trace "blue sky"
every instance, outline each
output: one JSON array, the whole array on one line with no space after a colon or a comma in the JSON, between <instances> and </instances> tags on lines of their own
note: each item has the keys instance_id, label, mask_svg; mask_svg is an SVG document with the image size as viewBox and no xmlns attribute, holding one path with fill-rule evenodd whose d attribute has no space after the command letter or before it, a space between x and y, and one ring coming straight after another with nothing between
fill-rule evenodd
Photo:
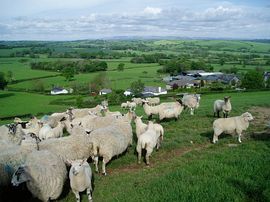
<instances>
[{"instance_id":1,"label":"blue sky","mask_svg":"<svg viewBox=\"0 0 270 202\"><path fill-rule=\"evenodd\" d=\"M69 40L86 39L107 38L121 36L134 36L147 37L151 36L172 37L187 37L234 38L250 39L259 38L270 38L270 0L242 0L238 1L200 0L135 0L128 1L120 0L1 0L0 5L0 40Z\"/></svg>"}]
</instances>

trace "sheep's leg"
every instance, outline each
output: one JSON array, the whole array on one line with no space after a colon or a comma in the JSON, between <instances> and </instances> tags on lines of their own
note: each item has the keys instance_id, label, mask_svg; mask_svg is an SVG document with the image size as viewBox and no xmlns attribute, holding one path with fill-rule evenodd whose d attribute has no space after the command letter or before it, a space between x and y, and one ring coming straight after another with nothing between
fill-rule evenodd
<instances>
[{"instance_id":1,"label":"sheep's leg","mask_svg":"<svg viewBox=\"0 0 270 202\"><path fill-rule=\"evenodd\" d=\"M220 118L219 111L217 111L217 117Z\"/></svg>"},{"instance_id":2,"label":"sheep's leg","mask_svg":"<svg viewBox=\"0 0 270 202\"><path fill-rule=\"evenodd\" d=\"M76 199L76 202L80 202L80 196L78 191L72 190L75 195Z\"/></svg>"},{"instance_id":3,"label":"sheep's leg","mask_svg":"<svg viewBox=\"0 0 270 202\"><path fill-rule=\"evenodd\" d=\"M91 187L89 187L88 189L87 187L87 191L88 201L91 202L92 202L91 189Z\"/></svg>"},{"instance_id":4,"label":"sheep's leg","mask_svg":"<svg viewBox=\"0 0 270 202\"><path fill-rule=\"evenodd\" d=\"M242 142L241 139L241 133L239 133L238 138L238 142L241 143Z\"/></svg>"},{"instance_id":5,"label":"sheep's leg","mask_svg":"<svg viewBox=\"0 0 270 202\"><path fill-rule=\"evenodd\" d=\"M138 155L138 164L141 164L141 149L139 152L137 149Z\"/></svg>"},{"instance_id":6,"label":"sheep's leg","mask_svg":"<svg viewBox=\"0 0 270 202\"><path fill-rule=\"evenodd\" d=\"M102 168L102 173L105 177L107 175L106 170L106 165L109 161L111 159L109 159L105 157L103 157Z\"/></svg>"},{"instance_id":7,"label":"sheep's leg","mask_svg":"<svg viewBox=\"0 0 270 202\"><path fill-rule=\"evenodd\" d=\"M194 108L191 108L190 110L190 114L193 115L194 115Z\"/></svg>"},{"instance_id":8,"label":"sheep's leg","mask_svg":"<svg viewBox=\"0 0 270 202\"><path fill-rule=\"evenodd\" d=\"M94 158L95 170L98 174L99 171L98 166L98 156L95 156Z\"/></svg>"},{"instance_id":9,"label":"sheep's leg","mask_svg":"<svg viewBox=\"0 0 270 202\"><path fill-rule=\"evenodd\" d=\"M146 151L147 151L146 154L146 165L150 166L148 165L150 165L149 158L153 150L152 148L147 148Z\"/></svg>"}]
</instances>

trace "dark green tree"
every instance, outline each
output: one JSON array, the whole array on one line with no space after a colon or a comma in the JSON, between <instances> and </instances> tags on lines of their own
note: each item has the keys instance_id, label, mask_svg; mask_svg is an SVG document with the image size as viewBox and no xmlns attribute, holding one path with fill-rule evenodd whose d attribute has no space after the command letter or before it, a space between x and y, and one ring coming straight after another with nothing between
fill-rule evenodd
<instances>
[{"instance_id":1,"label":"dark green tree","mask_svg":"<svg viewBox=\"0 0 270 202\"><path fill-rule=\"evenodd\" d=\"M257 89L264 88L264 81L262 72L259 72L255 70L250 70L252 71L248 71L244 76L242 80L242 82L241 86L248 89Z\"/></svg>"},{"instance_id":2,"label":"dark green tree","mask_svg":"<svg viewBox=\"0 0 270 202\"><path fill-rule=\"evenodd\" d=\"M7 81L5 78L5 74L2 72L0 72L0 89L2 90L6 88L4 87L6 87L8 82Z\"/></svg>"},{"instance_id":3,"label":"dark green tree","mask_svg":"<svg viewBox=\"0 0 270 202\"><path fill-rule=\"evenodd\" d=\"M73 79L75 74L75 69L72 67L65 67L62 72L62 74L66 79L66 81L69 81Z\"/></svg>"},{"instance_id":4,"label":"dark green tree","mask_svg":"<svg viewBox=\"0 0 270 202\"><path fill-rule=\"evenodd\" d=\"M8 71L6 77L8 82L11 83L9 82L13 81L13 72L12 71Z\"/></svg>"},{"instance_id":5,"label":"dark green tree","mask_svg":"<svg viewBox=\"0 0 270 202\"><path fill-rule=\"evenodd\" d=\"M130 88L132 93L136 96L138 96L143 92L144 88L144 83L140 80L132 82Z\"/></svg>"},{"instance_id":6,"label":"dark green tree","mask_svg":"<svg viewBox=\"0 0 270 202\"><path fill-rule=\"evenodd\" d=\"M119 63L117 69L119 71L124 71L124 68L125 64L123 63Z\"/></svg>"}]
</instances>

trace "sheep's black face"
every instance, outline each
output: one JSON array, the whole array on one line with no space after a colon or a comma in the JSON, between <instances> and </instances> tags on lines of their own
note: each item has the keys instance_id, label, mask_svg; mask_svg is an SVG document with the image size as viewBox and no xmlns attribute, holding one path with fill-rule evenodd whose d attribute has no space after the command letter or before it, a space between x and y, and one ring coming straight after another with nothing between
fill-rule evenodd
<instances>
[{"instance_id":1,"label":"sheep's black face","mask_svg":"<svg viewBox=\"0 0 270 202\"><path fill-rule=\"evenodd\" d=\"M12 178L11 182L13 186L17 186L22 183L27 181L29 179L26 176L25 172L25 168L24 166L20 166L15 172L12 177Z\"/></svg>"}]
</instances>

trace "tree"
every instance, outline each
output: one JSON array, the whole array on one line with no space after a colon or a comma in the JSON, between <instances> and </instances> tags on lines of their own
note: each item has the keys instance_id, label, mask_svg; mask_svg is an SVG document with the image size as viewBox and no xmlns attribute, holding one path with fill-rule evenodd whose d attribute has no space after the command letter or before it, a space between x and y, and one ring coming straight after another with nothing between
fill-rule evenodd
<instances>
[{"instance_id":1,"label":"tree","mask_svg":"<svg viewBox=\"0 0 270 202\"><path fill-rule=\"evenodd\" d=\"M264 88L264 81L262 72L258 72L255 70L250 70L252 71L248 71L244 76L242 80L242 82L241 86L248 89L257 89Z\"/></svg>"},{"instance_id":2,"label":"tree","mask_svg":"<svg viewBox=\"0 0 270 202\"><path fill-rule=\"evenodd\" d=\"M72 67L65 67L62 72L62 74L66 79L66 81L69 81L73 79L75 74L75 69Z\"/></svg>"},{"instance_id":3,"label":"tree","mask_svg":"<svg viewBox=\"0 0 270 202\"><path fill-rule=\"evenodd\" d=\"M10 83L13 79L13 72L12 71L8 71L6 77L8 82Z\"/></svg>"},{"instance_id":4,"label":"tree","mask_svg":"<svg viewBox=\"0 0 270 202\"><path fill-rule=\"evenodd\" d=\"M91 92L95 92L97 93L103 88L108 88L110 85L110 81L108 77L107 76L106 72L102 72L100 73L94 77L90 84L90 90Z\"/></svg>"},{"instance_id":5,"label":"tree","mask_svg":"<svg viewBox=\"0 0 270 202\"><path fill-rule=\"evenodd\" d=\"M144 88L144 83L141 82L141 80L136 81L132 82L130 88L132 93L136 96L138 96L143 92Z\"/></svg>"},{"instance_id":6,"label":"tree","mask_svg":"<svg viewBox=\"0 0 270 202\"><path fill-rule=\"evenodd\" d=\"M225 62L224 58L222 58L219 60L219 64L222 66L223 66Z\"/></svg>"},{"instance_id":7,"label":"tree","mask_svg":"<svg viewBox=\"0 0 270 202\"><path fill-rule=\"evenodd\" d=\"M33 90L39 92L44 92L45 88L44 86L44 82L43 81L38 79L39 80L34 80L33 83Z\"/></svg>"},{"instance_id":8,"label":"tree","mask_svg":"<svg viewBox=\"0 0 270 202\"><path fill-rule=\"evenodd\" d=\"M123 71L124 69L125 64L123 63L119 63L117 69L119 71Z\"/></svg>"},{"instance_id":9,"label":"tree","mask_svg":"<svg viewBox=\"0 0 270 202\"><path fill-rule=\"evenodd\" d=\"M5 78L5 74L2 72L0 72L0 89L2 90L6 87L8 82L7 81Z\"/></svg>"}]
</instances>

